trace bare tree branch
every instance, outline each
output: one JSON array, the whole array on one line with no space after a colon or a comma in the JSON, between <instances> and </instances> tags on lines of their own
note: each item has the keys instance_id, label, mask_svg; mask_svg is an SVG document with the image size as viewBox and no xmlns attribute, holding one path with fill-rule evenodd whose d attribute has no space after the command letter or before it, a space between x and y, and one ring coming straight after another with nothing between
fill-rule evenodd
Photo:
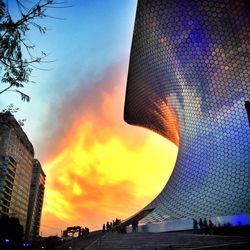
<instances>
[{"instance_id":1,"label":"bare tree branch","mask_svg":"<svg viewBox=\"0 0 250 250\"><path fill-rule=\"evenodd\" d=\"M17 88L24 87L24 84L30 82L31 73L33 68L48 71L52 69L44 69L36 66L39 64L53 62L50 60L44 60L48 55L42 51L40 55L35 55L36 44L31 41L27 35L30 29L37 29L41 34L45 34L47 27L40 25L37 21L38 19L49 18L62 19L60 18L54 17L48 14L48 9L61 8L67 8L66 4L67 2L55 0L37 0L34 4L32 1L23 3L23 0L15 0L17 8L20 17L15 20L12 17L8 7L8 0L0 0L0 72L1 70L0 82L9 84L9 86L0 91L1 94L7 91L14 91L19 93L23 101L29 101L31 97L16 89L11 88Z\"/></svg>"},{"instance_id":2,"label":"bare tree branch","mask_svg":"<svg viewBox=\"0 0 250 250\"><path fill-rule=\"evenodd\" d=\"M1 91L0 90L0 94L1 94L10 89L12 86L10 84L10 86Z\"/></svg>"}]
</instances>

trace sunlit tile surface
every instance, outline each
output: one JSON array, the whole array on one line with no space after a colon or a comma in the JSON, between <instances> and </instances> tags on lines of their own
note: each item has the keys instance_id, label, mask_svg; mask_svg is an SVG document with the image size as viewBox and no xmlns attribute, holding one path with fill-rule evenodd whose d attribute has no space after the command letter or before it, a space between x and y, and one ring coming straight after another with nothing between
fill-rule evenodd
<instances>
[{"instance_id":1,"label":"sunlit tile surface","mask_svg":"<svg viewBox=\"0 0 250 250\"><path fill-rule=\"evenodd\" d=\"M170 219L217 216L250 213L250 129L244 102L250 99L250 11L248 1L218 1L204 0L180 1L140 0L138 5L131 53L124 115L126 122L148 128L164 136L179 146L179 152L176 164L171 177L161 193L148 207L155 207L154 212L143 220L145 222L156 222Z\"/></svg>"}]
</instances>

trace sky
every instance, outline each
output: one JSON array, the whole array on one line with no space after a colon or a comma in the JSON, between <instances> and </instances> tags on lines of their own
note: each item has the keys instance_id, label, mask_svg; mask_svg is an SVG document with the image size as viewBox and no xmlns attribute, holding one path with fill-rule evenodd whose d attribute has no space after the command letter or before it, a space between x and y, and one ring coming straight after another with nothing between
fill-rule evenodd
<instances>
[{"instance_id":1,"label":"sky","mask_svg":"<svg viewBox=\"0 0 250 250\"><path fill-rule=\"evenodd\" d=\"M143 208L162 190L171 174L176 158L178 149L175 145L159 135L146 129L129 125L124 122L123 115L125 93L130 52L137 0L85 0L79 1L71 0L67 2L71 7L60 9L50 9L49 14L54 17L58 17L62 20L53 18L44 20L40 22L48 28L45 36L34 30L30 30L30 38L37 46L36 51L42 50L49 54L47 58L53 62L40 65L43 70L35 69L32 73L32 79L36 83L30 83L21 90L31 96L31 102L27 103L21 101L18 95L12 92L5 93L0 96L0 111L11 103L20 110L15 114L17 119L27 119L23 128L35 148L35 157L39 159L46 174L46 185L43 212L41 224L41 232L43 236L60 234L66 227L78 225L87 226L92 230L100 229L102 224L117 218L124 220ZM14 0L8 2L13 9Z\"/></svg>"}]
</instances>

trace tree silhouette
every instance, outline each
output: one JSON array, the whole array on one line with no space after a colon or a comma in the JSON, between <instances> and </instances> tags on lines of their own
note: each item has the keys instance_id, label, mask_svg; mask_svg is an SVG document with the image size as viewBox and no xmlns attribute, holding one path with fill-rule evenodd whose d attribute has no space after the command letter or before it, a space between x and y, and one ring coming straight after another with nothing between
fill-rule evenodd
<instances>
[{"instance_id":1,"label":"tree silhouette","mask_svg":"<svg viewBox=\"0 0 250 250\"><path fill-rule=\"evenodd\" d=\"M19 111L19 108L15 108L13 104L11 104L9 105L1 111L4 113L9 112L13 115ZM20 119L19 118L18 123L20 126L24 126L24 125L27 120L28 119L23 118L25 119Z\"/></svg>"},{"instance_id":2,"label":"tree silhouette","mask_svg":"<svg viewBox=\"0 0 250 250\"><path fill-rule=\"evenodd\" d=\"M38 64L45 63L46 52L45 54L42 50L39 55L35 55L34 50L36 46L32 41L30 41L27 35L28 31L32 29L38 29L41 34L45 34L47 28L37 23L38 20L50 17L47 13L49 8L65 8L65 2L59 2L55 0L40 0L28 7L24 4L28 1L19 0L15 0L19 16L18 18L14 19L9 11L8 0L0 0L0 81L6 85L0 91L1 94L7 91L14 91L20 94L23 101L30 102L30 97L18 89L25 87L24 84L29 83L32 70Z\"/></svg>"}]
</instances>

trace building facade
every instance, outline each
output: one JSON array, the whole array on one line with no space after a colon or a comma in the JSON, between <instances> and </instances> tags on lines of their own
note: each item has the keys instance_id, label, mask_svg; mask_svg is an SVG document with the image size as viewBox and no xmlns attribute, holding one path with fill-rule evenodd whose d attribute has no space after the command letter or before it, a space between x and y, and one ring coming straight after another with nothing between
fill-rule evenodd
<instances>
[{"instance_id":1,"label":"building facade","mask_svg":"<svg viewBox=\"0 0 250 250\"><path fill-rule=\"evenodd\" d=\"M39 236L40 224L42 211L44 194L45 186L45 182L46 176L42 169L40 162L36 159L34 160L33 169L30 193L28 214L27 223L26 235L29 240L33 240Z\"/></svg>"},{"instance_id":2,"label":"building facade","mask_svg":"<svg viewBox=\"0 0 250 250\"><path fill-rule=\"evenodd\" d=\"M3 113L0 113L0 215L5 215L18 218L25 231L26 227L27 215L30 191L30 186L32 174L32 170L34 155L34 149L21 127L10 112Z\"/></svg>"},{"instance_id":3,"label":"building facade","mask_svg":"<svg viewBox=\"0 0 250 250\"><path fill-rule=\"evenodd\" d=\"M173 172L164 189L145 209L153 209L153 211L141 221L142 224L155 226L155 230L162 231L192 228L191 218L210 218L219 223L230 222L234 225L239 224L250 224L250 132L245 104L250 100L250 12L247 1L222 1L198 0L184 1L138 0L134 32L130 60L125 104L124 119L130 124L145 127L160 134L178 146L179 150L177 159Z\"/></svg>"}]
</instances>

